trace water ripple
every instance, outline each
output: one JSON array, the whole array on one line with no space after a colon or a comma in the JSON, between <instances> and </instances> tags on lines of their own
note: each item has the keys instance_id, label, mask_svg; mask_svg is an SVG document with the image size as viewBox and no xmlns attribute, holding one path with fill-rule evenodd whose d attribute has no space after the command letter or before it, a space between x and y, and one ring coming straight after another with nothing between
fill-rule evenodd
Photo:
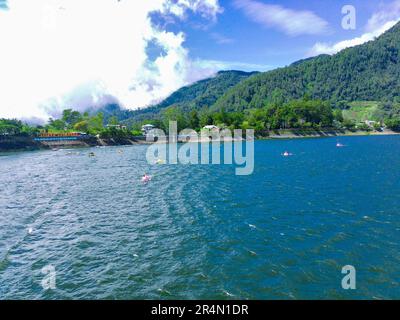
<instances>
[{"instance_id":1,"label":"water ripple","mask_svg":"<svg viewBox=\"0 0 400 320\"><path fill-rule=\"evenodd\" d=\"M261 141L256 143L256 159L255 174L247 177L234 176L234 166L148 165L145 159L146 146L125 147L121 155L116 148L83 149L76 152L35 152L8 154L0 158L0 284L0 297L6 299L247 299L374 299L399 298L400 260L398 236L400 221L397 209L400 203L400 154L392 152L400 148L399 137L351 137L342 139L349 148L335 149L335 139L317 139L289 141ZM356 265L359 289L353 292L343 291L340 286L342 265ZM45 291L41 286L42 267L53 264L57 272L57 289ZM139 179L147 171L153 178L151 183L143 184ZM289 150L297 156L284 160L280 155L283 150ZM87 157L90 151L96 152L96 159Z\"/></svg>"}]
</instances>

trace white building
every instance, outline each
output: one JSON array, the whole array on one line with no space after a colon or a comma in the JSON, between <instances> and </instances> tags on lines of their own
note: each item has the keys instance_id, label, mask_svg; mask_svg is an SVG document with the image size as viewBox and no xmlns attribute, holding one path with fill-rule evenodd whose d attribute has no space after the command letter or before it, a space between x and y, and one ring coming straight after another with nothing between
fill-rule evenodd
<instances>
[{"instance_id":1,"label":"white building","mask_svg":"<svg viewBox=\"0 0 400 320\"><path fill-rule=\"evenodd\" d=\"M377 122L376 121L366 120L365 119L365 124L369 126L369 127L373 127Z\"/></svg>"},{"instance_id":2,"label":"white building","mask_svg":"<svg viewBox=\"0 0 400 320\"><path fill-rule=\"evenodd\" d=\"M118 125L120 124L116 125L111 125L109 124L105 127L110 128L114 128L120 130L126 130L127 128L127 127L123 125Z\"/></svg>"},{"instance_id":3,"label":"white building","mask_svg":"<svg viewBox=\"0 0 400 320\"><path fill-rule=\"evenodd\" d=\"M150 124L146 124L142 126L142 130L141 130L144 135L146 135L152 130L156 128L154 125Z\"/></svg>"},{"instance_id":4,"label":"white building","mask_svg":"<svg viewBox=\"0 0 400 320\"><path fill-rule=\"evenodd\" d=\"M204 126L202 130L213 131L219 131L220 129L220 128L214 125L208 125Z\"/></svg>"}]
</instances>

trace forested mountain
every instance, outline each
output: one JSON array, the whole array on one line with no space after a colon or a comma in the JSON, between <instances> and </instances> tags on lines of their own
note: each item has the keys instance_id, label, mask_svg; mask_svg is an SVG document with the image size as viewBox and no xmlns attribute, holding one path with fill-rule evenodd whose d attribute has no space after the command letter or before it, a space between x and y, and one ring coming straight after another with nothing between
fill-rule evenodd
<instances>
[{"instance_id":1,"label":"forested mountain","mask_svg":"<svg viewBox=\"0 0 400 320\"><path fill-rule=\"evenodd\" d=\"M216 102L212 109L217 110L222 109L239 111L250 108L260 108L272 101L277 100L287 101L300 98L306 95L310 98L328 100L339 106L342 101L370 100L379 101L385 100L396 101L400 100L400 22L391 29L375 40L362 45L346 49L333 56L323 55L297 62L287 67L256 75L242 82L230 90Z\"/></svg>"},{"instance_id":2,"label":"forested mountain","mask_svg":"<svg viewBox=\"0 0 400 320\"><path fill-rule=\"evenodd\" d=\"M189 86L181 88L159 104L138 110L132 111L122 110L113 105L105 107L103 111L106 119L114 115L128 125L137 124L145 121L163 118L166 111L172 107L175 114L179 113L186 114L194 110L201 112L236 111L240 112L247 109L258 109L276 104L280 105L304 97L308 99L328 101L334 107L345 108L351 101L383 101L400 102L400 23L375 40L362 45L346 49L333 56L323 55L298 61L286 67L263 73L249 73L238 71L221 71L214 77L197 82Z\"/></svg>"},{"instance_id":3,"label":"forested mountain","mask_svg":"<svg viewBox=\"0 0 400 320\"><path fill-rule=\"evenodd\" d=\"M159 104L150 107L132 111L129 114L134 121L139 121L150 118L157 118L161 111L172 106L176 107L183 112L187 112L193 110L199 110L205 107L211 106L228 90L249 77L258 73L256 72L230 71L219 71L215 77L210 78L199 81L193 84L180 89L171 95Z\"/></svg>"},{"instance_id":4,"label":"forested mountain","mask_svg":"<svg viewBox=\"0 0 400 320\"><path fill-rule=\"evenodd\" d=\"M347 102L362 100L367 101L400 101L400 22L391 29L375 40L362 45L346 49L333 56L323 55L298 61L286 67L263 73L247 73L236 71L219 72L216 77L198 82L190 86L182 88L158 105L135 111L129 113L131 123L160 117L163 110L172 106L183 112L194 110L200 111L207 106L212 113L221 110L230 111L241 111L247 109L262 108L272 103L280 104L307 96L310 99L319 99L331 102L334 107L345 107Z\"/></svg>"}]
</instances>

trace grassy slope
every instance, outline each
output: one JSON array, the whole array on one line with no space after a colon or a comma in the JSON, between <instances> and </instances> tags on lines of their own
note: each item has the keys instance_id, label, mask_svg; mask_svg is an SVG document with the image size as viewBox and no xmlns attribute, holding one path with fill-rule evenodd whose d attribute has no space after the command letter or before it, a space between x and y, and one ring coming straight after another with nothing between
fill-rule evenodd
<instances>
[{"instance_id":1,"label":"grassy slope","mask_svg":"<svg viewBox=\"0 0 400 320\"><path fill-rule=\"evenodd\" d=\"M374 101L356 101L349 103L349 104L351 108L347 110L343 110L343 117L348 120L352 120L357 122L357 123L361 122L365 122L365 120L374 120L374 121L378 120L376 117L376 113L378 109L378 102Z\"/></svg>"}]
</instances>

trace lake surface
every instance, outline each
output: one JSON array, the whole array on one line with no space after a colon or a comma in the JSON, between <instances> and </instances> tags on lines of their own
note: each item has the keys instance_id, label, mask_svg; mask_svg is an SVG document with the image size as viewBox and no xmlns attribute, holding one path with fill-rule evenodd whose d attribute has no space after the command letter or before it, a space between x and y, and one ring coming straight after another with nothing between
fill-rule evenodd
<instances>
[{"instance_id":1,"label":"lake surface","mask_svg":"<svg viewBox=\"0 0 400 320\"><path fill-rule=\"evenodd\" d=\"M400 135L275 141L256 141L255 146L255 172L249 176L235 176L233 165L148 165L145 158L146 146L115 147L74 150L72 155L66 150L3 154L0 158L0 299L299 299L365 299L400 298ZM341 269L344 265L353 265L357 271L357 290L343 290ZM56 269L56 290L44 290L41 285L43 268L50 265ZM145 171L154 176L150 183L144 184L139 180ZM294 156L285 158L280 155L287 149ZM336 141L346 144L345 148L336 148ZM90 151L97 153L95 158L87 157Z\"/></svg>"}]
</instances>

